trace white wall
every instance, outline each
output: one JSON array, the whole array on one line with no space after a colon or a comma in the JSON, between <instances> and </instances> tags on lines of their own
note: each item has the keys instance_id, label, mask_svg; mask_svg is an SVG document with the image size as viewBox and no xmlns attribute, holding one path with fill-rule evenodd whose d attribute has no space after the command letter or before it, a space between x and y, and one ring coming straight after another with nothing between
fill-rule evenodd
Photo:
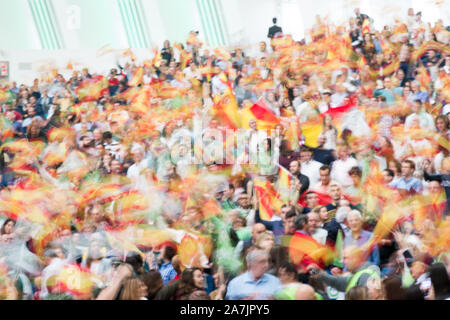
<instances>
[{"instance_id":1,"label":"white wall","mask_svg":"<svg viewBox=\"0 0 450 320\"><path fill-rule=\"evenodd\" d=\"M40 78L48 72L54 69L58 70L66 79L71 76L74 70L80 70L85 67L89 68L90 73L107 74L111 68L115 67L118 60L123 66L124 60L130 60L122 55L124 49L117 49L110 53L105 54L101 56L97 56L97 50L90 49L88 50L3 50L0 56L0 60L8 60L10 63L10 79L30 86L35 78ZM153 52L149 49L133 49L137 63L141 63L145 60L153 58ZM20 70L19 63L26 63L31 66L31 70ZM73 69L66 69L70 61L73 65Z\"/></svg>"},{"instance_id":2,"label":"white wall","mask_svg":"<svg viewBox=\"0 0 450 320\"><path fill-rule=\"evenodd\" d=\"M30 84L33 79L40 77L39 68L45 67L49 70L54 67L67 74L72 72L64 69L71 59L76 69L81 69L81 65L85 65L95 72L107 72L113 65L127 43L115 0L52 0L60 27L63 39L67 49L59 51L37 51L28 49L39 49L40 45L26 0L0 0L0 60L9 60L11 79ZM340 24L354 14L352 9L359 7L375 20L375 26L379 29L386 24L393 23L395 18L404 19L410 6L416 11L421 11L425 22L434 22L441 17L447 25L450 20L450 0L445 0L438 7L435 0L332 0L220 0L230 39L230 45L241 45L249 51L261 40L267 40L267 32L272 23L272 19L275 15L284 31L293 35L294 39L299 40L304 37L315 22L316 15L327 16L336 24ZM164 40L177 41L185 41L190 30L200 30L200 39L206 34L202 27L195 0L142 0L143 9L146 16L152 46L161 48ZM80 30L71 30L67 23L67 7L77 3L82 7L81 18ZM96 58L97 49L109 43L118 52ZM148 59L152 57L152 49L134 50L138 60ZM32 63L32 70L19 70L19 63Z\"/></svg>"}]
</instances>

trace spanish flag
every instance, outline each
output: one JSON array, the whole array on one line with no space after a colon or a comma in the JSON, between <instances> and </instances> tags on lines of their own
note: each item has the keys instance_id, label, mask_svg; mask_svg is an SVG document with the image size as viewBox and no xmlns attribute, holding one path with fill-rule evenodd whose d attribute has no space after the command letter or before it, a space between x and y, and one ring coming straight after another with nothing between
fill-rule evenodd
<instances>
[{"instance_id":1,"label":"spanish flag","mask_svg":"<svg viewBox=\"0 0 450 320\"><path fill-rule=\"evenodd\" d=\"M241 127L248 129L248 122L253 119L257 120L258 125L258 129L263 130L274 129L276 125L280 123L281 119L274 114L266 105L262 99L260 99L250 107L245 108L240 111Z\"/></svg>"},{"instance_id":2,"label":"spanish flag","mask_svg":"<svg viewBox=\"0 0 450 320\"><path fill-rule=\"evenodd\" d=\"M280 195L281 200L284 202L288 202L289 200L289 195L291 178L292 174L287 170L281 166L279 166L279 173L278 188Z\"/></svg>"},{"instance_id":3,"label":"spanish flag","mask_svg":"<svg viewBox=\"0 0 450 320\"><path fill-rule=\"evenodd\" d=\"M319 243L313 238L310 235L297 231L291 238L289 242L289 257L291 262L296 265L305 270L307 266L313 263L318 265L319 267L323 267L329 264L333 261L334 256L334 252L328 247Z\"/></svg>"},{"instance_id":4,"label":"spanish flag","mask_svg":"<svg viewBox=\"0 0 450 320\"><path fill-rule=\"evenodd\" d=\"M78 297L90 295L96 283L100 283L101 279L96 275L85 269L77 265L69 265L64 267L57 278L58 284L63 292L67 292Z\"/></svg>"},{"instance_id":5,"label":"spanish flag","mask_svg":"<svg viewBox=\"0 0 450 320\"><path fill-rule=\"evenodd\" d=\"M84 80L75 90L79 98L80 102L97 101L103 94L107 93L108 83L107 79L102 76L98 76L98 77L90 79Z\"/></svg>"},{"instance_id":6,"label":"spanish flag","mask_svg":"<svg viewBox=\"0 0 450 320\"><path fill-rule=\"evenodd\" d=\"M367 18L363 21L362 28L362 33L363 35L367 33L370 33L370 23L368 19Z\"/></svg>"},{"instance_id":7,"label":"spanish flag","mask_svg":"<svg viewBox=\"0 0 450 320\"><path fill-rule=\"evenodd\" d=\"M144 75L144 71L143 67L138 67L131 79L130 80L128 84L129 86L133 87L137 86L142 83L143 75Z\"/></svg>"},{"instance_id":8,"label":"spanish flag","mask_svg":"<svg viewBox=\"0 0 450 320\"><path fill-rule=\"evenodd\" d=\"M323 127L322 122L322 117L317 117L309 120L301 124L301 131L302 133L305 138L305 145L309 146L310 147L317 147L318 145L317 141L319 136L322 131Z\"/></svg>"},{"instance_id":9,"label":"spanish flag","mask_svg":"<svg viewBox=\"0 0 450 320\"><path fill-rule=\"evenodd\" d=\"M254 181L254 186L259 202L259 208L260 216L262 220L270 221L275 213L275 211L281 210L282 202L279 198L272 184L268 181L256 178Z\"/></svg>"},{"instance_id":10,"label":"spanish flag","mask_svg":"<svg viewBox=\"0 0 450 320\"><path fill-rule=\"evenodd\" d=\"M230 89L227 89L225 93L221 96L217 94L214 98L214 102L213 111L226 125L228 128L235 129L239 128L240 120L237 102L235 98Z\"/></svg>"}]
</instances>

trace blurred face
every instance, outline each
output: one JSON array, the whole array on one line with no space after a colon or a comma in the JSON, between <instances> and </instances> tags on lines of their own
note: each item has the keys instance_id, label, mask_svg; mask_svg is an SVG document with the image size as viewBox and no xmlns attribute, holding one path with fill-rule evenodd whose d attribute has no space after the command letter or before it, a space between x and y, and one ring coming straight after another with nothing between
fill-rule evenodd
<instances>
[{"instance_id":1,"label":"blurred face","mask_svg":"<svg viewBox=\"0 0 450 320\"><path fill-rule=\"evenodd\" d=\"M315 213L308 213L308 231L310 234L314 233L317 228L319 227L320 221L319 215Z\"/></svg>"},{"instance_id":2,"label":"blurred face","mask_svg":"<svg viewBox=\"0 0 450 320\"><path fill-rule=\"evenodd\" d=\"M15 224L13 221L9 221L5 226L4 231L5 229L5 234L9 234L13 233L14 228Z\"/></svg>"},{"instance_id":3,"label":"blurred face","mask_svg":"<svg viewBox=\"0 0 450 320\"><path fill-rule=\"evenodd\" d=\"M348 156L349 151L347 147L342 147L341 149L340 147L339 153L338 155L340 159L346 159Z\"/></svg>"},{"instance_id":4,"label":"blurred face","mask_svg":"<svg viewBox=\"0 0 450 320\"><path fill-rule=\"evenodd\" d=\"M411 91L410 88L410 87L405 86L403 90L403 96L405 96L405 97L409 95Z\"/></svg>"},{"instance_id":5,"label":"blurred face","mask_svg":"<svg viewBox=\"0 0 450 320\"><path fill-rule=\"evenodd\" d=\"M121 167L122 167L121 163L117 160L113 160L111 163L111 171L116 174L120 173L121 171Z\"/></svg>"},{"instance_id":6,"label":"blurred face","mask_svg":"<svg viewBox=\"0 0 450 320\"><path fill-rule=\"evenodd\" d=\"M384 178L384 182L387 184L389 184L393 179L394 178L387 173L389 172L383 171L382 173Z\"/></svg>"},{"instance_id":7,"label":"blurred face","mask_svg":"<svg viewBox=\"0 0 450 320\"><path fill-rule=\"evenodd\" d=\"M424 272L425 274L426 266L423 262L418 261L414 261L412 264L411 269L411 274L413 277L413 278L417 280Z\"/></svg>"},{"instance_id":8,"label":"blurred face","mask_svg":"<svg viewBox=\"0 0 450 320\"><path fill-rule=\"evenodd\" d=\"M429 193L432 194L440 194L442 190L440 183L437 181L431 181L428 186Z\"/></svg>"},{"instance_id":9,"label":"blurred face","mask_svg":"<svg viewBox=\"0 0 450 320\"><path fill-rule=\"evenodd\" d=\"M331 116L327 115L325 117L325 126L327 126L327 127L331 125L332 124L332 120Z\"/></svg>"},{"instance_id":10,"label":"blurred face","mask_svg":"<svg viewBox=\"0 0 450 320\"><path fill-rule=\"evenodd\" d=\"M356 174L354 173L349 175L352 180L354 185L357 185L359 183L360 179L360 177Z\"/></svg>"},{"instance_id":11,"label":"blurred face","mask_svg":"<svg viewBox=\"0 0 450 320\"><path fill-rule=\"evenodd\" d=\"M281 208L280 213L280 217L284 222L286 214L290 209L290 207L288 206Z\"/></svg>"},{"instance_id":12,"label":"blurred face","mask_svg":"<svg viewBox=\"0 0 450 320\"><path fill-rule=\"evenodd\" d=\"M61 259L65 259L65 255L61 248L56 248L55 251L56 256Z\"/></svg>"},{"instance_id":13,"label":"blurred face","mask_svg":"<svg viewBox=\"0 0 450 320\"><path fill-rule=\"evenodd\" d=\"M401 175L404 177L409 177L413 175L414 169L412 169L410 164L406 162L403 162L401 165Z\"/></svg>"},{"instance_id":14,"label":"blurred face","mask_svg":"<svg viewBox=\"0 0 450 320\"><path fill-rule=\"evenodd\" d=\"M249 206L250 202L250 199L248 195L246 194L241 194L238 199L237 202L240 206L244 208L248 206Z\"/></svg>"},{"instance_id":15,"label":"blurred face","mask_svg":"<svg viewBox=\"0 0 450 320\"><path fill-rule=\"evenodd\" d=\"M436 124L436 128L437 128L439 132L441 132L445 131L445 123L443 119L439 118L438 120L437 118Z\"/></svg>"},{"instance_id":16,"label":"blurred face","mask_svg":"<svg viewBox=\"0 0 450 320\"><path fill-rule=\"evenodd\" d=\"M390 89L392 88L392 83L390 79L388 78L387 77L384 81L384 84L385 88Z\"/></svg>"},{"instance_id":17,"label":"blurred face","mask_svg":"<svg viewBox=\"0 0 450 320\"><path fill-rule=\"evenodd\" d=\"M334 186L330 188L329 193L332 198L334 201L338 201L341 197L341 191L339 187L335 186Z\"/></svg>"},{"instance_id":18,"label":"blurred face","mask_svg":"<svg viewBox=\"0 0 450 320\"><path fill-rule=\"evenodd\" d=\"M295 278L294 274L289 273L288 274L284 268L279 268L278 275L278 277L282 284L286 284L291 282L295 280Z\"/></svg>"},{"instance_id":19,"label":"blurred face","mask_svg":"<svg viewBox=\"0 0 450 320\"><path fill-rule=\"evenodd\" d=\"M352 232L360 232L362 229L362 220L358 215L354 214L349 214L347 217L348 225Z\"/></svg>"},{"instance_id":20,"label":"blurred face","mask_svg":"<svg viewBox=\"0 0 450 320\"><path fill-rule=\"evenodd\" d=\"M203 273L199 270L195 270L193 274L194 285L198 288L204 288L204 278Z\"/></svg>"},{"instance_id":21,"label":"blurred face","mask_svg":"<svg viewBox=\"0 0 450 320\"><path fill-rule=\"evenodd\" d=\"M91 217L95 222L99 222L101 219L101 213L99 209L100 208L94 207L91 211L90 213Z\"/></svg>"},{"instance_id":22,"label":"blurred face","mask_svg":"<svg viewBox=\"0 0 450 320\"><path fill-rule=\"evenodd\" d=\"M296 217L291 217L285 220L285 233L286 235L290 235L294 234L296 230L295 228L294 219Z\"/></svg>"},{"instance_id":23,"label":"blurred face","mask_svg":"<svg viewBox=\"0 0 450 320\"><path fill-rule=\"evenodd\" d=\"M260 245L261 249L268 251L270 251L272 248L274 244L274 238L269 236L268 236L262 241L261 241Z\"/></svg>"},{"instance_id":24,"label":"blurred face","mask_svg":"<svg viewBox=\"0 0 450 320\"><path fill-rule=\"evenodd\" d=\"M266 43L264 42L260 42L260 43L259 47L261 52L264 52L266 49Z\"/></svg>"},{"instance_id":25,"label":"blurred face","mask_svg":"<svg viewBox=\"0 0 450 320\"><path fill-rule=\"evenodd\" d=\"M292 161L289 166L290 172L293 174L298 174L300 172L300 168L301 168L298 162L299 161Z\"/></svg>"},{"instance_id":26,"label":"blurred face","mask_svg":"<svg viewBox=\"0 0 450 320\"><path fill-rule=\"evenodd\" d=\"M324 185L328 185L330 181L330 172L327 168L327 170L320 170L320 180L323 186Z\"/></svg>"},{"instance_id":27,"label":"blurred face","mask_svg":"<svg viewBox=\"0 0 450 320\"><path fill-rule=\"evenodd\" d=\"M262 256L256 258L255 260L251 262L250 266L249 270L250 269L254 277L258 279L259 278L264 275L264 274L268 269L269 266L268 261L268 256L266 255L260 255Z\"/></svg>"},{"instance_id":28,"label":"blurred face","mask_svg":"<svg viewBox=\"0 0 450 320\"><path fill-rule=\"evenodd\" d=\"M344 249L343 258L343 262L344 264L350 272L352 272L357 269L360 263L359 258L360 258L358 255L351 252L350 248L345 250Z\"/></svg>"},{"instance_id":29,"label":"blurred face","mask_svg":"<svg viewBox=\"0 0 450 320\"><path fill-rule=\"evenodd\" d=\"M93 136L96 141L98 141L102 140L102 133L99 129L95 129L93 132Z\"/></svg>"},{"instance_id":30,"label":"blurred face","mask_svg":"<svg viewBox=\"0 0 450 320\"><path fill-rule=\"evenodd\" d=\"M412 108L413 112L418 113L420 110L421 106L419 102L415 101L414 101L412 105Z\"/></svg>"},{"instance_id":31,"label":"blurred face","mask_svg":"<svg viewBox=\"0 0 450 320\"><path fill-rule=\"evenodd\" d=\"M252 130L256 130L256 120L253 119L249 121L249 126Z\"/></svg>"},{"instance_id":32,"label":"blurred face","mask_svg":"<svg viewBox=\"0 0 450 320\"><path fill-rule=\"evenodd\" d=\"M270 148L268 140L264 140L264 148L267 152Z\"/></svg>"},{"instance_id":33,"label":"blurred face","mask_svg":"<svg viewBox=\"0 0 450 320\"><path fill-rule=\"evenodd\" d=\"M317 194L313 193L309 193L311 194L307 194L306 199L306 203L309 208L315 208L313 207L317 206L318 201L318 197Z\"/></svg>"},{"instance_id":34,"label":"blurred face","mask_svg":"<svg viewBox=\"0 0 450 320\"><path fill-rule=\"evenodd\" d=\"M259 224L255 224L252 231L252 236L254 241L255 241L259 234L260 234L266 231L266 227L262 224L258 223Z\"/></svg>"},{"instance_id":35,"label":"blurred face","mask_svg":"<svg viewBox=\"0 0 450 320\"><path fill-rule=\"evenodd\" d=\"M328 219L328 212L326 207L322 207L320 210L319 215L321 220L324 221Z\"/></svg>"},{"instance_id":36,"label":"blurred face","mask_svg":"<svg viewBox=\"0 0 450 320\"><path fill-rule=\"evenodd\" d=\"M311 160L312 153L308 151L305 151L300 153L300 161L303 163L307 162Z\"/></svg>"},{"instance_id":37,"label":"blurred face","mask_svg":"<svg viewBox=\"0 0 450 320\"><path fill-rule=\"evenodd\" d=\"M134 160L137 164L139 162L143 159L143 155L144 155L142 150L140 149L139 149L135 151L133 155Z\"/></svg>"}]
</instances>

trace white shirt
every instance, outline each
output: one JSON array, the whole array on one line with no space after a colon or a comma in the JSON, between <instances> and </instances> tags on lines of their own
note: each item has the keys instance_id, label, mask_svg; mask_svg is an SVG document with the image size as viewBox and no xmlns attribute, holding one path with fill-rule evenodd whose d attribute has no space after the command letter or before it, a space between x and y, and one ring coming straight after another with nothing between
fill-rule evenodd
<instances>
[{"instance_id":1,"label":"white shirt","mask_svg":"<svg viewBox=\"0 0 450 320\"><path fill-rule=\"evenodd\" d=\"M221 94L226 90L227 86L227 85L220 80L218 76L214 76L211 81L212 86L212 95L214 96L217 94Z\"/></svg>"},{"instance_id":2,"label":"white shirt","mask_svg":"<svg viewBox=\"0 0 450 320\"><path fill-rule=\"evenodd\" d=\"M310 186L315 185L320 181L320 174L319 170L320 168L323 164L319 162L314 160L310 160L310 161L303 163L301 163L301 173L305 175L309 178L310 182Z\"/></svg>"},{"instance_id":3,"label":"white shirt","mask_svg":"<svg viewBox=\"0 0 450 320\"><path fill-rule=\"evenodd\" d=\"M312 234L313 239L314 239L321 244L325 244L328 233L328 231L322 228L317 228L314 233L315 234Z\"/></svg>"},{"instance_id":4,"label":"white shirt","mask_svg":"<svg viewBox=\"0 0 450 320\"><path fill-rule=\"evenodd\" d=\"M420 126L423 129L428 129L434 131L435 129L433 118L431 115L425 112L420 112L419 114L413 113L406 117L405 122L405 130L411 127L413 119L417 116L419 118Z\"/></svg>"},{"instance_id":5,"label":"white shirt","mask_svg":"<svg viewBox=\"0 0 450 320\"><path fill-rule=\"evenodd\" d=\"M347 97L347 93L339 93L335 92L331 97L331 103L335 105L336 106L341 106L343 103L346 97Z\"/></svg>"},{"instance_id":6,"label":"white shirt","mask_svg":"<svg viewBox=\"0 0 450 320\"><path fill-rule=\"evenodd\" d=\"M198 69L197 68L194 72L191 68L192 67L188 67L184 69L183 72L187 79L195 78L199 80L201 79L201 76Z\"/></svg>"},{"instance_id":7,"label":"white shirt","mask_svg":"<svg viewBox=\"0 0 450 320\"><path fill-rule=\"evenodd\" d=\"M344 160L340 159L337 160L333 163L331 173L331 179L335 180L344 188L348 187L353 185L353 181L349 175L348 172L352 167L358 166L357 160L356 159L352 157L348 157L348 158Z\"/></svg>"},{"instance_id":8,"label":"white shirt","mask_svg":"<svg viewBox=\"0 0 450 320\"><path fill-rule=\"evenodd\" d=\"M144 158L142 161L137 164L136 163L132 165L128 168L127 175L127 177L131 179L133 183L137 186L142 186L146 185L147 181L146 181L144 173L144 169L149 168L151 163L149 158Z\"/></svg>"}]
</instances>

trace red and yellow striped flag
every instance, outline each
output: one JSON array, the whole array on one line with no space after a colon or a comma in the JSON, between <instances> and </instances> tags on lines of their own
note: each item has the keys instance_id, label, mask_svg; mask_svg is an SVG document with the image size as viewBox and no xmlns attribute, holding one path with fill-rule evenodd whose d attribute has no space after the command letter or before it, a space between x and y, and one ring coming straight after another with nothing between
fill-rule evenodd
<instances>
[{"instance_id":1,"label":"red and yellow striped flag","mask_svg":"<svg viewBox=\"0 0 450 320\"><path fill-rule=\"evenodd\" d=\"M334 252L328 247L319 243L313 238L310 235L303 233L297 231L291 238L289 242L289 255L290 261L294 264L300 266L304 271L307 266L313 263L318 265L319 267L323 267L328 264L332 262L334 257Z\"/></svg>"},{"instance_id":2,"label":"red and yellow striped flag","mask_svg":"<svg viewBox=\"0 0 450 320\"><path fill-rule=\"evenodd\" d=\"M259 203L259 210L260 216L262 220L270 221L274 215L276 211L281 210L282 202L279 198L273 186L269 181L256 178L254 181L254 188L255 188Z\"/></svg>"},{"instance_id":3,"label":"red and yellow striped flag","mask_svg":"<svg viewBox=\"0 0 450 320\"><path fill-rule=\"evenodd\" d=\"M367 33L371 33L370 27L370 23L368 18L364 19L362 26L362 33L363 35Z\"/></svg>"}]
</instances>

